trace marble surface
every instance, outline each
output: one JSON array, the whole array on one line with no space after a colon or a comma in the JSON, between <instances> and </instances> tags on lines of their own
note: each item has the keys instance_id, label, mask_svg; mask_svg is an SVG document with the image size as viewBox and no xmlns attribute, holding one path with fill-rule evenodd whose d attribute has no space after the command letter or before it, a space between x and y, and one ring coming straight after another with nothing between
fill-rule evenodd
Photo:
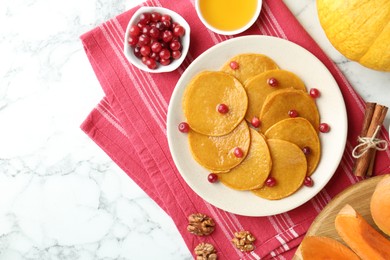
<instances>
[{"instance_id":1,"label":"marble surface","mask_svg":"<svg viewBox=\"0 0 390 260\"><path fill-rule=\"evenodd\" d=\"M0 259L181 259L191 259L191 255L170 218L136 185L112 162L108 156L79 129L79 125L102 97L103 93L87 59L79 39L80 35L108 19L138 4L141 0L120 1L80 0L59 1L39 0L2 0L0 4L0 203ZM338 65L364 99L390 106L390 74L367 69L354 62L348 61L329 44L317 20L315 0L285 0L285 2L312 36ZM388 128L390 118L388 114L385 123Z\"/></svg>"}]
</instances>

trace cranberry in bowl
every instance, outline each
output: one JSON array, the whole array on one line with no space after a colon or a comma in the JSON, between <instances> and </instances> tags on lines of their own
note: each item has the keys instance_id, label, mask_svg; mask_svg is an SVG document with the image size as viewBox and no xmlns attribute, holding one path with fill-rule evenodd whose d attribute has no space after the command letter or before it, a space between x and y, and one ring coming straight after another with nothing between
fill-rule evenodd
<instances>
[{"instance_id":1,"label":"cranberry in bowl","mask_svg":"<svg viewBox=\"0 0 390 260\"><path fill-rule=\"evenodd\" d=\"M181 64L187 55L190 43L190 27L183 17L171 10L160 7L140 7L134 14L130 20L127 27L124 39L124 53L127 59L136 67L144 71L155 73L169 72L178 68Z\"/></svg>"}]
</instances>

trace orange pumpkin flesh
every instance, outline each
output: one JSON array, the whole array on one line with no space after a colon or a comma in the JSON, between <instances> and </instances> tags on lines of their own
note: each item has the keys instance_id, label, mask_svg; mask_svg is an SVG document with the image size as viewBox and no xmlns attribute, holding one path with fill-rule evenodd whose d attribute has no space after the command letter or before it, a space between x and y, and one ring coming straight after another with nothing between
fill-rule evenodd
<instances>
[{"instance_id":1,"label":"orange pumpkin flesh","mask_svg":"<svg viewBox=\"0 0 390 260\"><path fill-rule=\"evenodd\" d=\"M340 211L337 215L335 221L335 226L339 235L352 250L362 259L372 260L373 259L390 259L390 240L388 240L377 231L357 212L349 205L347 203Z\"/></svg>"},{"instance_id":2,"label":"orange pumpkin flesh","mask_svg":"<svg viewBox=\"0 0 390 260\"><path fill-rule=\"evenodd\" d=\"M315 260L336 259L340 259L359 260L359 258L354 252L344 245L336 240L331 238L326 237L314 236L309 236L304 238L301 244L299 249L299 253L303 260Z\"/></svg>"},{"instance_id":3,"label":"orange pumpkin flesh","mask_svg":"<svg viewBox=\"0 0 390 260\"><path fill-rule=\"evenodd\" d=\"M371 198L370 205L370 209L372 217L375 223L381 231L390 236L390 175L385 175L381 181L377 185Z\"/></svg>"}]
</instances>

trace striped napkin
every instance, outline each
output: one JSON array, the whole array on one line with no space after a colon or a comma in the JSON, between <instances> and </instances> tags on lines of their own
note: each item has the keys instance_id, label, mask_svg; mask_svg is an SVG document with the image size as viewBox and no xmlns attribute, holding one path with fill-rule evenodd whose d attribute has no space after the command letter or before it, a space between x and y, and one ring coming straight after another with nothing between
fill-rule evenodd
<instances>
[{"instance_id":1,"label":"striped napkin","mask_svg":"<svg viewBox=\"0 0 390 260\"><path fill-rule=\"evenodd\" d=\"M104 91L105 96L84 121L80 127L95 142L173 219L191 253L200 242L209 242L215 246L219 259L267 259L272 258L291 259L296 249L313 220L321 210L335 195L348 186L358 181L352 172L353 159L351 153L363 122L364 103L338 69L301 26L281 0L264 0L261 15L255 24L242 35L257 34L279 37L301 45L320 59L334 76L343 94L348 112L349 122L348 139L345 152L339 167L328 185L314 198L300 207L285 213L267 217L248 217L236 215L219 209L208 203L194 193L185 182L177 170L172 160L167 143L166 130L167 107L175 84L188 65L199 55L212 46L231 37L214 34L206 29L196 15L193 0L172 1L166 0L152 0L142 4L148 6L162 6L180 13L191 25L191 44L189 52L182 66L174 72L159 74L150 74L139 70L128 62L123 53L123 40L127 24L137 7L111 19L81 36L86 53ZM190 234L186 229L188 223L187 218L190 214L199 212L206 214L213 218L217 224L216 230L210 236L200 237ZM234 232L247 229L256 237L255 250L250 253L244 253L236 249L231 242ZM374 173L379 174L389 171L390 152L379 152ZM388 140L387 130L382 129L381 138Z\"/></svg>"}]
</instances>

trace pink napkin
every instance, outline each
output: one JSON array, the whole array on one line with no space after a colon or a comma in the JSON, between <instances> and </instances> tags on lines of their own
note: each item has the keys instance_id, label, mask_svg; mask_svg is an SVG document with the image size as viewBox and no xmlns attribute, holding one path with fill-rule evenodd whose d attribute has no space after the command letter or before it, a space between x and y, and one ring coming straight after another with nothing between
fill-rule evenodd
<instances>
[{"instance_id":1,"label":"pink napkin","mask_svg":"<svg viewBox=\"0 0 390 260\"><path fill-rule=\"evenodd\" d=\"M168 104L175 84L188 65L200 54L212 46L231 37L214 34L206 29L196 15L193 1L154 0L145 2L144 5L161 6L171 9L181 14L191 25L191 44L189 52L182 66L174 72L159 74L150 74L139 70L128 62L123 53L123 40L127 24L137 7L109 20L81 37L86 53L106 95L81 125L82 130L94 141L163 209L170 215L191 252L199 242L209 242L216 247L219 259L264 259L271 258L290 259L313 220L321 210L335 195L348 186L358 181L352 172L353 159L351 153L363 122L364 103L338 69L301 26L281 0L264 0L261 14L257 22L251 28L241 35L255 34L270 35L289 40L302 46L318 57L328 68L338 83L344 97L348 112L349 124L348 140L343 158L334 176L326 187L314 198L300 207L282 214L266 217L248 217L236 215L219 209L208 203L194 193L185 182L174 165L168 147L166 135L166 121ZM200 237L191 234L186 231L188 215L199 212L207 214L217 222L217 228L210 236ZM241 230L249 230L257 238L254 252L244 253L236 249L230 241L234 232ZM390 163L390 152L377 152L377 161L374 174L381 174L389 171ZM382 129L380 137L389 141L386 130Z\"/></svg>"}]
</instances>

